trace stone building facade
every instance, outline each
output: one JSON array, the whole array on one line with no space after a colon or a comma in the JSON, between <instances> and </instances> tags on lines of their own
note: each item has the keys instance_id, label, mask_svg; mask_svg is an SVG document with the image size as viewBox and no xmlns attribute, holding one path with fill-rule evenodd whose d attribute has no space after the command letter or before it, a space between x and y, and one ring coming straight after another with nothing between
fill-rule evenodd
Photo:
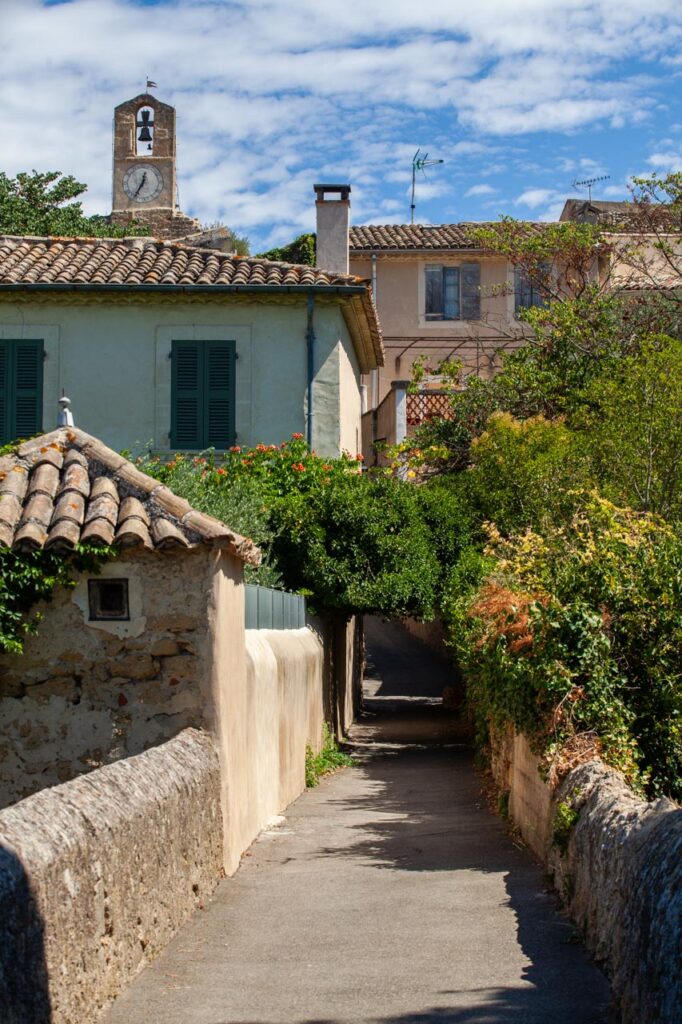
<instances>
[{"instance_id":1,"label":"stone building facade","mask_svg":"<svg viewBox=\"0 0 682 1024\"><path fill-rule=\"evenodd\" d=\"M35 610L45 615L37 634L27 638L24 653L0 655L0 805L4 806L43 789L160 744L191 726L217 731L215 689L222 674L244 672L244 620L243 561L258 561L258 549L216 520L195 511L187 503L95 439L74 428L65 428L21 445L14 454L0 458L0 543L15 550L63 550L85 541L119 546L119 556L105 562L100 572L81 573L73 590L58 590L50 604Z\"/></svg>"}]
</instances>

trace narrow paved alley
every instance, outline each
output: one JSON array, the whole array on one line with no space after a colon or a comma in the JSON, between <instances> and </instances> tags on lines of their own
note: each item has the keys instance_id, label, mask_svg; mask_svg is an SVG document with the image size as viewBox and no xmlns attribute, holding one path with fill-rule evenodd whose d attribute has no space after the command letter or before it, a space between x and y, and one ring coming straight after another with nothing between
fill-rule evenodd
<instances>
[{"instance_id":1,"label":"narrow paved alley","mask_svg":"<svg viewBox=\"0 0 682 1024\"><path fill-rule=\"evenodd\" d=\"M289 808L282 823L263 834L247 854L236 876L221 883L212 902L183 928L165 952L150 965L108 1013L107 1024L376 1024L605 1024L610 1021L608 985L546 890L537 864L487 806L471 756L456 729L456 717L443 709L439 697L450 673L425 647L395 627L369 622L366 713L354 732L356 766L339 772L304 794Z\"/></svg>"}]
</instances>

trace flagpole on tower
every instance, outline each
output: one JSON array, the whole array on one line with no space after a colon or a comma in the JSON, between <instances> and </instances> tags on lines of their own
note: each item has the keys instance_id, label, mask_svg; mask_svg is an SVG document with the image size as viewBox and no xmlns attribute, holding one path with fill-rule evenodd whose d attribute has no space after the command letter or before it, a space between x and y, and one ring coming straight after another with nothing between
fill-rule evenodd
<instances>
[{"instance_id":1,"label":"flagpole on tower","mask_svg":"<svg viewBox=\"0 0 682 1024\"><path fill-rule=\"evenodd\" d=\"M156 82L152 80L147 76L146 81L146 89L148 90L151 88L158 88L157 84Z\"/></svg>"}]
</instances>

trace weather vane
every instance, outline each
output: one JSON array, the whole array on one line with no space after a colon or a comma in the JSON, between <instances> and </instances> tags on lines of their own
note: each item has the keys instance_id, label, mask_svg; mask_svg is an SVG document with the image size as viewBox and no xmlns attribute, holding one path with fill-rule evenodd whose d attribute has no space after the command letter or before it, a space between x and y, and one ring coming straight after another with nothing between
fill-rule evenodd
<instances>
[{"instance_id":1,"label":"weather vane","mask_svg":"<svg viewBox=\"0 0 682 1024\"><path fill-rule=\"evenodd\" d=\"M434 165L443 163L443 159L428 159L428 152L421 156L419 147L413 158L412 165L412 178L411 211L411 218L410 223L414 224L415 206L416 173L419 169L425 175L425 168Z\"/></svg>"}]
</instances>

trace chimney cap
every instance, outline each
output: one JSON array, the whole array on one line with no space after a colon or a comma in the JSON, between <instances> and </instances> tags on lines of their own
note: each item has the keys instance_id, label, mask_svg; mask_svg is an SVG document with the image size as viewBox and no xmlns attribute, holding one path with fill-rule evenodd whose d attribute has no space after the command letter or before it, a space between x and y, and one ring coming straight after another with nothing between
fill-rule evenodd
<instances>
[{"instance_id":1,"label":"chimney cap","mask_svg":"<svg viewBox=\"0 0 682 1024\"><path fill-rule=\"evenodd\" d=\"M325 201L325 193L340 193L340 199L343 201L348 201L351 190L351 184L323 183L317 183L312 185L317 197L317 201Z\"/></svg>"}]
</instances>

